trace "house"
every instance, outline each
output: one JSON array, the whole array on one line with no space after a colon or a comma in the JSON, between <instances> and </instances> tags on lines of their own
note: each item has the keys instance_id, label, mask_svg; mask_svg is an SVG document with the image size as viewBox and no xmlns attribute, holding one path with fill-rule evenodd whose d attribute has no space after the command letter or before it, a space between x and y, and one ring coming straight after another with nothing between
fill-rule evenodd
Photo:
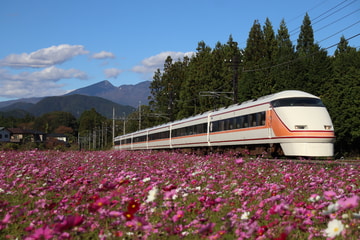
<instances>
[{"instance_id":1,"label":"house","mask_svg":"<svg viewBox=\"0 0 360 240\"><path fill-rule=\"evenodd\" d=\"M47 139L51 139L49 138L55 139L59 141L67 142L68 141L67 136L68 135L56 133L50 133L48 134L47 135Z\"/></svg>"},{"instance_id":2,"label":"house","mask_svg":"<svg viewBox=\"0 0 360 240\"><path fill-rule=\"evenodd\" d=\"M10 137L11 133L8 129L4 127L0 127L0 142L8 142L10 141Z\"/></svg>"},{"instance_id":3,"label":"house","mask_svg":"<svg viewBox=\"0 0 360 240\"><path fill-rule=\"evenodd\" d=\"M10 133L10 142L20 143L31 142L44 142L45 140L45 133L40 132L32 130L28 130L19 128L8 128L8 130Z\"/></svg>"}]
</instances>

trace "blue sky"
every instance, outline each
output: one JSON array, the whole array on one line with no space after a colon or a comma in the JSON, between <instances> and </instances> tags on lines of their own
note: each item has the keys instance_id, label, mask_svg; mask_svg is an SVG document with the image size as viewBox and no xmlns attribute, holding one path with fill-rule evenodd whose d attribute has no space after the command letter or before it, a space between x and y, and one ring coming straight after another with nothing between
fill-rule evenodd
<instances>
[{"instance_id":1,"label":"blue sky","mask_svg":"<svg viewBox=\"0 0 360 240\"><path fill-rule=\"evenodd\" d=\"M241 49L245 47L249 32L255 20L259 20L262 26L268 17L276 33L282 18L286 22L294 45L296 42L304 16L308 13L313 25L315 40L324 48L335 45L343 34L347 38L354 37L348 41L352 47L360 48L360 26L360 0L305 0L299 1L277 0L261 0L253 1L231 0L184 0L180 1L162 0L53 0L2 0L0 4L0 27L1 31L0 46L0 101L28 97L61 95L69 91L96 83L103 80L109 80L113 85L134 84L151 79L156 68L162 68L165 58L170 55L175 60L195 52L199 41L203 41L213 49L217 42L226 43L231 34ZM328 49L331 55L336 47Z\"/></svg>"}]
</instances>

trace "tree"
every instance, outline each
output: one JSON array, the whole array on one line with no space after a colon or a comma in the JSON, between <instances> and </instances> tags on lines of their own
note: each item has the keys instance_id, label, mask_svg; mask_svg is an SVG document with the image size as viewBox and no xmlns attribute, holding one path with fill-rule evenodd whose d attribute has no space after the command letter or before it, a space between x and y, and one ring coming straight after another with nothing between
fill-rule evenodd
<instances>
[{"instance_id":1,"label":"tree","mask_svg":"<svg viewBox=\"0 0 360 240\"><path fill-rule=\"evenodd\" d=\"M296 48L298 57L296 72L296 77L293 85L295 89L303 90L304 91L309 92L315 95L322 95L326 90L324 87L331 74L331 65L328 57L327 56L327 50L321 49L319 45L314 43L314 35L309 16L306 14L304 18L300 33L297 42Z\"/></svg>"},{"instance_id":2,"label":"tree","mask_svg":"<svg viewBox=\"0 0 360 240\"><path fill-rule=\"evenodd\" d=\"M79 121L79 134L81 135L85 135L94 131L97 129L100 129L102 125L103 124L101 123L106 121L106 118L97 112L96 111L93 107L91 110L84 111L81 115Z\"/></svg>"},{"instance_id":3,"label":"tree","mask_svg":"<svg viewBox=\"0 0 360 240\"><path fill-rule=\"evenodd\" d=\"M285 21L283 19L280 24L276 37L277 46L276 63L275 80L274 91L276 92L289 89L293 89L293 80L295 79L294 68L294 60L296 57L294 47L291 41Z\"/></svg>"},{"instance_id":4,"label":"tree","mask_svg":"<svg viewBox=\"0 0 360 240\"><path fill-rule=\"evenodd\" d=\"M314 42L314 35L313 30L311 25L311 21L309 15L306 13L305 17L304 17L299 36L297 40L297 44L296 49L299 56L306 56L310 54L312 54L313 50Z\"/></svg>"},{"instance_id":5,"label":"tree","mask_svg":"<svg viewBox=\"0 0 360 240\"><path fill-rule=\"evenodd\" d=\"M266 54L265 49L266 49L265 45L264 34L261 28L261 26L258 20L256 20L253 25L249 33L249 38L248 36L246 47L244 50L244 73L240 81L240 85L243 87L240 89L241 97L242 101L258 97L260 97L259 93L263 87L260 80L262 77L262 73L261 68L264 67L265 58Z\"/></svg>"},{"instance_id":6,"label":"tree","mask_svg":"<svg viewBox=\"0 0 360 240\"><path fill-rule=\"evenodd\" d=\"M329 83L329 90L327 94L324 94L324 102L328 108L333 121L337 142L335 151L342 155L345 153L359 154L360 136L360 51L355 48L349 46L347 41L342 37L335 51L332 63L333 69L333 76Z\"/></svg>"},{"instance_id":7,"label":"tree","mask_svg":"<svg viewBox=\"0 0 360 240\"><path fill-rule=\"evenodd\" d=\"M62 126L71 128L72 130L73 131L68 131L68 133L72 132L77 131L78 127L78 124L76 118L70 113L68 112L57 111L53 112L47 113L35 119L34 124L34 128L38 130L42 131L46 133L54 133L56 129L57 129Z\"/></svg>"}]
</instances>

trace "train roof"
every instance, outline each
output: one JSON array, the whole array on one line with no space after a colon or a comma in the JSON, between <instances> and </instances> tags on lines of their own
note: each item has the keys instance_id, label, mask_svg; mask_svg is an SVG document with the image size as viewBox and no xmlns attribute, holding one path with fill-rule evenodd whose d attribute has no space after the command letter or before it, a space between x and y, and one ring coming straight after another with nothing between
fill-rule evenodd
<instances>
[{"instance_id":1,"label":"train roof","mask_svg":"<svg viewBox=\"0 0 360 240\"><path fill-rule=\"evenodd\" d=\"M241 103L230 105L229 106L218 109L211 110L203 113L186 118L170 122L145 129L140 130L135 132L130 133L120 136L125 136L140 133L146 131L160 128L171 124L175 124L181 122L185 120L192 120L200 118L208 115L215 112L217 113L223 111L227 111L240 106L245 107L250 106L256 104L260 104L270 102L277 99L296 97L318 98L319 99L320 98L316 96L303 91L295 90L287 90L285 91L284 91L268 95L255 99L249 100Z\"/></svg>"}]
</instances>

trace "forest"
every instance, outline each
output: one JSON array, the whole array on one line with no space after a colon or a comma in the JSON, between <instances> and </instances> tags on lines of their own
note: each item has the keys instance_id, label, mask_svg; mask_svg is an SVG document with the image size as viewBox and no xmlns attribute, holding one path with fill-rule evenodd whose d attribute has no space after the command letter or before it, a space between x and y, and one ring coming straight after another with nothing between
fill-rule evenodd
<instances>
[{"instance_id":1,"label":"forest","mask_svg":"<svg viewBox=\"0 0 360 240\"><path fill-rule=\"evenodd\" d=\"M173 59L169 56L165 61L163 69L156 69L150 87L151 93L149 104L140 106L136 111L125 116L117 116L114 120L103 117L93 109L84 112L78 119L67 113L52 112L36 118L28 115L20 119L9 117L0 116L0 127L18 127L35 129L49 133L53 132L68 134L74 142L82 142L89 149L100 149L106 146L111 148L112 134L119 135L150 127L167 122L188 117L207 111L267 95L285 90L301 90L320 97L330 113L334 126L336 136L335 149L335 157L360 156L360 49L349 45L349 40L360 36L360 33L354 36L342 36L337 44L323 48L316 42L309 15L305 14L296 44L292 43L285 21L282 21L276 33L268 18L262 27L257 19L250 29L245 49L239 48L238 44L230 35L226 44L218 42L213 49L203 41L199 42L194 55L180 59Z\"/></svg>"},{"instance_id":2,"label":"forest","mask_svg":"<svg viewBox=\"0 0 360 240\"><path fill-rule=\"evenodd\" d=\"M337 44L323 48L316 42L309 15L305 14L296 44L292 43L285 21L282 21L276 34L269 19L267 19L262 27L257 19L250 30L245 49L240 49L230 34L227 44L218 42L214 48L209 47L204 41L199 42L194 56L181 59L166 58L163 70L158 69L154 74L151 87L150 111L164 117L153 120L158 124L183 118L207 111L285 90L301 90L319 96L327 107L333 121L336 137L335 150L336 156L358 156L360 143L360 51L355 47L349 46L349 40L360 35L346 37L342 36ZM333 53L329 54L328 49L335 49Z\"/></svg>"}]
</instances>

